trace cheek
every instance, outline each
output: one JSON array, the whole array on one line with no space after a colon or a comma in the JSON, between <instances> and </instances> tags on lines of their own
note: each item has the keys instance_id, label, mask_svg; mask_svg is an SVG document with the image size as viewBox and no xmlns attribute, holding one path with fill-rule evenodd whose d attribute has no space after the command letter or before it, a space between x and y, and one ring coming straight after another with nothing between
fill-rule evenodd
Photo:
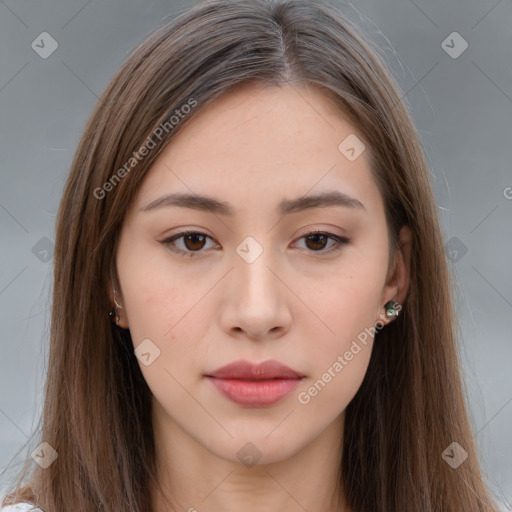
<instances>
[{"instance_id":1,"label":"cheek","mask_svg":"<svg viewBox=\"0 0 512 512\"><path fill-rule=\"evenodd\" d=\"M329 333L323 336L314 336L315 332L309 331L309 338L315 340L306 344L305 350L308 354L311 371L306 386L297 397L297 402L308 408L308 414L312 417L322 418L327 421L333 421L339 413L343 411L351 401L357 392L367 372L373 346L374 326L373 308L368 308L368 303L363 301L368 297L359 295L351 298L356 300L351 300L337 295L338 299L342 303L340 308L335 308L338 314L333 311L330 327L336 334ZM343 314L339 314L340 309L344 310Z\"/></svg>"},{"instance_id":2,"label":"cheek","mask_svg":"<svg viewBox=\"0 0 512 512\"><path fill-rule=\"evenodd\" d=\"M311 381L313 387L307 389L304 404L310 397L312 402L316 402L315 408L329 403L338 410L345 408L357 391L365 376L371 355L375 330L375 324L381 294L382 268L375 260L365 264L358 263L350 267L350 271L342 272L332 275L328 286L323 286L323 293L308 294L308 305L317 315L306 314L300 327L306 334L308 349L311 359L311 368L315 368Z\"/></svg>"},{"instance_id":3,"label":"cheek","mask_svg":"<svg viewBox=\"0 0 512 512\"><path fill-rule=\"evenodd\" d=\"M153 336L161 340L166 332L170 338L182 322L187 322L186 314L198 300L196 286L185 280L179 269L169 264L169 257L165 250L148 243L133 241L129 244L121 245L119 250L118 265L119 276L123 287L123 297L130 330L135 344L137 340Z\"/></svg>"},{"instance_id":4,"label":"cheek","mask_svg":"<svg viewBox=\"0 0 512 512\"><path fill-rule=\"evenodd\" d=\"M174 342L182 345L185 341L188 346L192 346L195 339L199 339L200 331L208 323L204 316L204 309L200 303L206 299L207 288L188 286L184 283L167 282L161 275L151 275L139 284L135 283L133 290L129 290L129 298L127 304L127 314L130 330L134 344L137 345L138 339L151 338L162 350L167 347L172 347Z\"/></svg>"},{"instance_id":5,"label":"cheek","mask_svg":"<svg viewBox=\"0 0 512 512\"><path fill-rule=\"evenodd\" d=\"M170 375L182 382L189 380L191 368L199 376L204 369L197 363L202 361L200 342L207 337L206 331L211 323L211 296L208 292L212 287L212 283L205 279L191 280L175 267L171 267L165 254L151 254L150 250L138 251L134 250L118 263L119 272L123 288L123 296L126 306L126 313L134 349L141 353L146 346L157 355L147 367L139 357L139 365L146 380L153 392L163 385L168 394L176 383Z\"/></svg>"},{"instance_id":6,"label":"cheek","mask_svg":"<svg viewBox=\"0 0 512 512\"><path fill-rule=\"evenodd\" d=\"M145 380L154 395L168 410L172 410L172 406L178 404L180 408L190 407L190 397L183 385L199 379L204 369L201 364L204 358L200 341L206 337L205 332L209 324L204 318L204 312L200 305L201 294L189 288L183 289L181 285L167 282L157 273L147 273L144 281L138 282L133 274L133 288L130 293L128 319L134 350L140 354L148 351L143 347L148 347L151 354L155 354L147 366L138 355L138 363ZM191 408L190 413L198 414Z\"/></svg>"},{"instance_id":7,"label":"cheek","mask_svg":"<svg viewBox=\"0 0 512 512\"><path fill-rule=\"evenodd\" d=\"M321 288L311 289L307 294L307 303L310 309L318 316L308 315L309 318L315 318L315 324L319 323L324 334L323 337L329 345L335 348L341 348L365 329L375 325L377 318L382 291L383 276L382 269L377 265L357 263L353 265L346 265L346 270L331 274L328 280L324 280Z\"/></svg>"}]
</instances>

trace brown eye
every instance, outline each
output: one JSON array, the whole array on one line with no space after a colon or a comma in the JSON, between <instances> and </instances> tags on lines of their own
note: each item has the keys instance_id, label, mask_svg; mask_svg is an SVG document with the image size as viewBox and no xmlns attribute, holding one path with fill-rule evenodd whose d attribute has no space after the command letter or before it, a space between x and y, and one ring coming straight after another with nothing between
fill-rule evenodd
<instances>
[{"instance_id":1,"label":"brown eye","mask_svg":"<svg viewBox=\"0 0 512 512\"><path fill-rule=\"evenodd\" d=\"M350 242L348 238L325 232L316 231L305 235L300 239L305 239L306 248L312 252L329 253L336 251L346 244ZM326 250L324 250L329 240L333 240L335 242Z\"/></svg>"},{"instance_id":2,"label":"brown eye","mask_svg":"<svg viewBox=\"0 0 512 512\"><path fill-rule=\"evenodd\" d=\"M162 243L168 247L171 251L187 257L192 257L199 253L201 253L206 244L206 240L211 238L207 235L203 233L191 231L182 232L172 236L162 241ZM183 239L183 248L176 247L176 243L179 239Z\"/></svg>"},{"instance_id":3,"label":"brown eye","mask_svg":"<svg viewBox=\"0 0 512 512\"><path fill-rule=\"evenodd\" d=\"M325 234L316 233L306 237L306 243L307 247L313 250L320 250L324 249L329 239Z\"/></svg>"},{"instance_id":4,"label":"brown eye","mask_svg":"<svg viewBox=\"0 0 512 512\"><path fill-rule=\"evenodd\" d=\"M204 246L205 236L200 234L192 233L194 234L185 235L183 238L185 246L190 250L194 251L202 249Z\"/></svg>"}]
</instances>

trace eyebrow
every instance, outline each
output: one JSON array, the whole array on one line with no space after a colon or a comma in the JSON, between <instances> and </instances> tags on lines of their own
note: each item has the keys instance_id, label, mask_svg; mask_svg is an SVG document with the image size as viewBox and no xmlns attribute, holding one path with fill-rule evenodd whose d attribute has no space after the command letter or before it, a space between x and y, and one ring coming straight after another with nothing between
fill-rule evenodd
<instances>
[{"instance_id":1,"label":"eyebrow","mask_svg":"<svg viewBox=\"0 0 512 512\"><path fill-rule=\"evenodd\" d=\"M235 210L229 203L210 197L202 195L183 193L170 193L154 200L139 210L144 212L171 206L211 212L217 214L231 217L235 215ZM285 215L304 210L325 207L338 206L358 209L366 212L364 205L357 199L345 193L338 191L330 191L312 195L304 196L294 199L281 201L277 206L277 210L281 215Z\"/></svg>"}]
</instances>

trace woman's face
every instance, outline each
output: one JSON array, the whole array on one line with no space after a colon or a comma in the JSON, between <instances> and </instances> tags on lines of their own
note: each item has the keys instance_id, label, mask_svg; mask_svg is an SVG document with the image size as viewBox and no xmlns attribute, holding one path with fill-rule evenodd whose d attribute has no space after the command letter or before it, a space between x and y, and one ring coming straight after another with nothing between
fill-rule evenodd
<instances>
[{"instance_id":1,"label":"woman's face","mask_svg":"<svg viewBox=\"0 0 512 512\"><path fill-rule=\"evenodd\" d=\"M355 138L355 131L318 90L287 86L262 89L251 85L227 95L196 115L161 153L148 174L123 224L117 260L120 289L115 298L122 305L120 326L129 328L142 372L152 392L156 428L227 460L237 461L248 454L260 458L259 463L278 461L302 450L333 424L341 434L343 412L360 386L368 366L376 321L386 324L383 305L390 299L403 300L404 272L399 259L398 274L388 275L388 239L383 201L370 172L367 153ZM281 383L290 392L280 399L272 392L277 383L247 383L216 380L235 392L232 399L220 392L211 376L217 369L239 359L255 363L276 359L302 375L303 379ZM194 208L159 200L169 194L204 196L215 200L214 206L196 201ZM310 196L339 193L350 197L351 202L306 200ZM193 235L179 236L186 230Z\"/></svg>"}]
</instances>

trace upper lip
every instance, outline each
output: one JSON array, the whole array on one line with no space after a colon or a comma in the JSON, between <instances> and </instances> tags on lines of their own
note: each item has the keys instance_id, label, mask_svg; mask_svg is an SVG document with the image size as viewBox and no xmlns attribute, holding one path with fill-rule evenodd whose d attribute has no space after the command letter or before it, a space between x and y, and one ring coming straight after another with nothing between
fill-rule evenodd
<instances>
[{"instance_id":1,"label":"upper lip","mask_svg":"<svg viewBox=\"0 0 512 512\"><path fill-rule=\"evenodd\" d=\"M208 377L238 379L255 379L260 380L278 378L302 378L304 375L275 360L269 360L259 363L254 363L244 360L239 360L224 366L207 375Z\"/></svg>"}]
</instances>

